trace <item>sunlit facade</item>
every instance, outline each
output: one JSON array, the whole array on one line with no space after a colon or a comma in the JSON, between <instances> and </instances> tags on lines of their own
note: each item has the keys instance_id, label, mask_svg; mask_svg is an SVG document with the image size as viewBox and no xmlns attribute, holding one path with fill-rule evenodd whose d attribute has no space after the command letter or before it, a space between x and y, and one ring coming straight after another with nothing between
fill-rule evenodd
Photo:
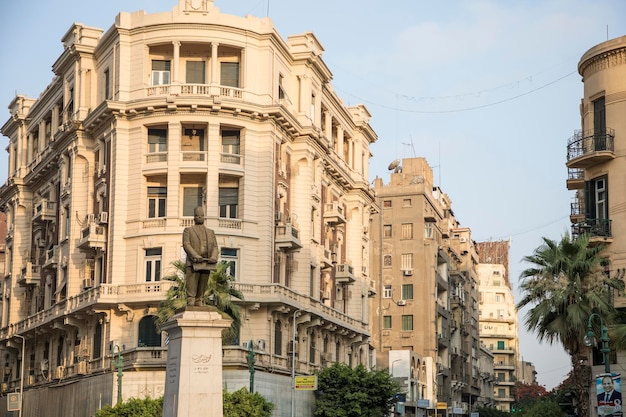
<instances>
[{"instance_id":1,"label":"sunlit facade","mask_svg":"<svg viewBox=\"0 0 626 417\"><path fill-rule=\"evenodd\" d=\"M34 415L43 403L52 415L90 416L97 407L117 401L116 377L111 364L123 353L123 398L163 395L166 336L157 332L152 319L172 282L162 279L173 272L171 262L182 258L182 229L193 222L193 207L203 206L207 226L215 230L222 257L246 301L241 302L243 323L239 336L224 347L224 386L233 390L248 385L247 350L256 351L256 390L274 403L280 416L291 411L291 375L308 374L335 361L372 366L375 355L369 344L369 301L374 292L369 273L369 219L374 200L368 177L370 146L377 138L365 106L346 107L331 87L332 74L322 59L323 48L311 32L282 39L268 18L225 16L209 1L180 0L168 13L120 13L107 31L75 23L62 37L64 51L53 64L54 78L37 99L18 96L9 104L10 117L0 130L8 139L8 179L0 189L0 202L7 215L6 266L2 280L0 334L1 392L14 391L20 383L20 368L24 365L25 415ZM312 393L298 394L299 410L307 416L313 401Z\"/></svg>"},{"instance_id":2,"label":"sunlit facade","mask_svg":"<svg viewBox=\"0 0 626 417\"><path fill-rule=\"evenodd\" d=\"M626 269L626 259L622 256L626 248L626 213L623 209L626 205L626 195L623 191L626 184L626 162L623 157L626 152L626 100L626 35L599 44L588 50L581 58L578 65L578 72L582 76L583 94L580 105L581 126L567 142L567 166L568 170L567 189L575 192L571 207L572 234L575 238L584 232L591 237L591 243L603 243L608 245L604 254L608 257L607 274L624 279ZM602 354L595 348L589 359L593 376L604 372ZM611 354L612 370L619 373L624 359L622 354L617 355ZM626 308L626 296L616 293L613 298L615 306L621 309ZM593 394L590 404L591 416L597 416L596 398ZM590 380L590 392L596 392L595 379Z\"/></svg>"}]
</instances>

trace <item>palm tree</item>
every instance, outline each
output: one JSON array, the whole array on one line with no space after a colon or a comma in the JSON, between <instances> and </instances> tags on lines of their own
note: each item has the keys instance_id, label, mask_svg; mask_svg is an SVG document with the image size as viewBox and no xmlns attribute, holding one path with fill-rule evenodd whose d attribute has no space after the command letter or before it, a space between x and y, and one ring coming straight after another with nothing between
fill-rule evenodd
<instances>
[{"instance_id":1,"label":"palm tree","mask_svg":"<svg viewBox=\"0 0 626 417\"><path fill-rule=\"evenodd\" d=\"M229 317L232 321L230 329L225 330L223 336L226 343L233 341L237 338L238 333L241 323L241 311L239 306L233 302L232 297L244 300L243 294L233 286L233 277L227 273L227 264L222 262L217 265L217 270L210 274L207 290L204 295L204 302L208 305L214 305L220 313ZM155 321L158 328L172 317L176 311L186 306L186 266L184 262L180 260L172 261L173 272L162 279L166 280L173 281L174 285L168 290L165 300L160 303Z\"/></svg>"},{"instance_id":2,"label":"palm tree","mask_svg":"<svg viewBox=\"0 0 626 417\"><path fill-rule=\"evenodd\" d=\"M559 342L570 356L573 370L574 390L577 396L579 416L584 417L589 416L589 386L591 375L590 365L585 365L590 349L582 343L587 330L588 320L592 313L597 313L609 322L614 316L615 309L612 304L613 290L623 291L625 283L620 279L610 277L605 270L606 260L602 255L605 245L591 245L587 234L571 241L569 235L565 235L559 242L543 237L543 244L536 249L533 255L524 257L524 261L533 265L521 273L521 282L520 287L523 297L517 305L518 309L528 306L532 306L525 315L526 328L537 333L538 340L550 343Z\"/></svg>"}]
</instances>

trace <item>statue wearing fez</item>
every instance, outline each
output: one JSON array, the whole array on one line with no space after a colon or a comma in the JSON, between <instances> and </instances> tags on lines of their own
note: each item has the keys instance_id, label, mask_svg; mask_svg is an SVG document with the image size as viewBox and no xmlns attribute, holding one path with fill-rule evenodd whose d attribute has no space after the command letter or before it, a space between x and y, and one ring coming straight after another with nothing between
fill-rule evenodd
<instances>
[{"instance_id":1,"label":"statue wearing fez","mask_svg":"<svg viewBox=\"0 0 626 417\"><path fill-rule=\"evenodd\" d=\"M183 234L183 247L186 253L186 282L187 306L200 306L204 305L203 296L206 291L209 278L211 272L216 270L219 251L217 242L214 231L204 226L204 213L202 207L196 207L194 210L194 225L184 229Z\"/></svg>"}]
</instances>

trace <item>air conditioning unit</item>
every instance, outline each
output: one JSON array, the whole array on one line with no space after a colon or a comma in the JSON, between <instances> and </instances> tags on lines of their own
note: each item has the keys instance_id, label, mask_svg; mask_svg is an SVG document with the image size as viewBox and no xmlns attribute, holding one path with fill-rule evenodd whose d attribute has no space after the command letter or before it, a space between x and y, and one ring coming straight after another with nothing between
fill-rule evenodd
<instances>
[{"instance_id":1,"label":"air conditioning unit","mask_svg":"<svg viewBox=\"0 0 626 417\"><path fill-rule=\"evenodd\" d=\"M245 341L247 342L242 342L242 348L244 348L246 350L254 349L254 346L252 342L252 345L250 341Z\"/></svg>"},{"instance_id":2,"label":"air conditioning unit","mask_svg":"<svg viewBox=\"0 0 626 417\"><path fill-rule=\"evenodd\" d=\"M94 285L94 280L90 278L87 278L83 280L83 285L84 289L92 288Z\"/></svg>"},{"instance_id":3,"label":"air conditioning unit","mask_svg":"<svg viewBox=\"0 0 626 417\"><path fill-rule=\"evenodd\" d=\"M8 389L8 384L6 383L1 383L0 385L0 389L2 392L6 392Z\"/></svg>"},{"instance_id":4,"label":"air conditioning unit","mask_svg":"<svg viewBox=\"0 0 626 417\"><path fill-rule=\"evenodd\" d=\"M91 214L88 214L88 223L94 223L95 219L95 215L93 213L89 213Z\"/></svg>"},{"instance_id":5,"label":"air conditioning unit","mask_svg":"<svg viewBox=\"0 0 626 417\"><path fill-rule=\"evenodd\" d=\"M35 384L36 380L36 379L35 375L28 375L28 379L27 381L28 385L32 385Z\"/></svg>"},{"instance_id":6,"label":"air conditioning unit","mask_svg":"<svg viewBox=\"0 0 626 417\"><path fill-rule=\"evenodd\" d=\"M57 366L56 371L56 377L57 379L61 379L64 377L65 367L61 365L62 366Z\"/></svg>"},{"instance_id":7,"label":"air conditioning unit","mask_svg":"<svg viewBox=\"0 0 626 417\"><path fill-rule=\"evenodd\" d=\"M406 300L398 300L397 303L398 306L405 306L406 304Z\"/></svg>"},{"instance_id":8,"label":"air conditioning unit","mask_svg":"<svg viewBox=\"0 0 626 417\"><path fill-rule=\"evenodd\" d=\"M402 271L404 276L412 276L413 274L413 270L411 269L406 269Z\"/></svg>"},{"instance_id":9,"label":"air conditioning unit","mask_svg":"<svg viewBox=\"0 0 626 417\"><path fill-rule=\"evenodd\" d=\"M108 223L108 212L103 212L99 213L99 223L104 224Z\"/></svg>"},{"instance_id":10,"label":"air conditioning unit","mask_svg":"<svg viewBox=\"0 0 626 417\"><path fill-rule=\"evenodd\" d=\"M260 339L256 341L257 349L261 351L265 351L266 345L266 341L261 339Z\"/></svg>"},{"instance_id":11,"label":"air conditioning unit","mask_svg":"<svg viewBox=\"0 0 626 417\"><path fill-rule=\"evenodd\" d=\"M465 237L460 237L459 240L462 244L463 243L467 242L467 238Z\"/></svg>"},{"instance_id":12,"label":"air conditioning unit","mask_svg":"<svg viewBox=\"0 0 626 417\"><path fill-rule=\"evenodd\" d=\"M283 221L283 213L279 211L276 211L275 214L275 223L279 223Z\"/></svg>"}]
</instances>

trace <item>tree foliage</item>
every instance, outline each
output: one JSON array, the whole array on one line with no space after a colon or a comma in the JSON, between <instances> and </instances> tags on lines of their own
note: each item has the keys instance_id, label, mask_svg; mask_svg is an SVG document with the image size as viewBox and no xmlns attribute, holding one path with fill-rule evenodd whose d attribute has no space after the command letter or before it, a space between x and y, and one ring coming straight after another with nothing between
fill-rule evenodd
<instances>
[{"instance_id":1,"label":"tree foliage","mask_svg":"<svg viewBox=\"0 0 626 417\"><path fill-rule=\"evenodd\" d=\"M223 397L224 403L223 407L224 413L224 417L271 417L274 404L266 400L264 397L257 393L250 393L245 387L231 393L225 390L223 392Z\"/></svg>"},{"instance_id":2,"label":"tree foliage","mask_svg":"<svg viewBox=\"0 0 626 417\"><path fill-rule=\"evenodd\" d=\"M523 261L533 265L522 272L520 288L524 298L518 303L518 308L531 307L525 315L525 324L528 331L536 332L538 340L551 343L559 342L570 356L574 375L576 393L578 398L587 398L591 370L589 365L584 364L580 359L588 357L589 349L582 342L587 330L588 319L592 313L597 313L608 321L613 319L615 311L612 304L612 296L615 291L621 292L624 288L624 282L606 272L606 260L602 255L605 245L590 245L588 234L584 234L573 241L567 234L558 242L543 237L543 244L534 251L533 255L524 257ZM589 416L588 404L580 403L578 412L581 417Z\"/></svg>"},{"instance_id":3,"label":"tree foliage","mask_svg":"<svg viewBox=\"0 0 626 417\"><path fill-rule=\"evenodd\" d=\"M558 403L553 399L544 398L544 399L537 401L526 410L524 410L522 416L525 417L565 417L566 415L561 409Z\"/></svg>"},{"instance_id":4,"label":"tree foliage","mask_svg":"<svg viewBox=\"0 0 626 417\"><path fill-rule=\"evenodd\" d=\"M154 399L149 398L141 399L132 398L124 402L119 403L114 406L107 405L96 412L96 417L162 417L163 397L160 398Z\"/></svg>"},{"instance_id":5,"label":"tree foliage","mask_svg":"<svg viewBox=\"0 0 626 417\"><path fill-rule=\"evenodd\" d=\"M234 303L233 297L243 300L243 294L233 286L233 279L227 272L227 264L222 262L217 265L217 270L211 272L206 292L203 297L205 304L215 306L219 312L226 314L232 321L231 328L224 331L224 340L231 341L236 338L241 322L241 313L239 305ZM186 305L186 267L184 262L180 260L172 262L173 272L162 278L165 280L174 281L174 285L168 290L165 300L159 304L156 321L157 327L159 327L171 318L177 310L184 308Z\"/></svg>"},{"instance_id":6,"label":"tree foliage","mask_svg":"<svg viewBox=\"0 0 626 417\"><path fill-rule=\"evenodd\" d=\"M320 417L378 417L387 415L394 402L393 396L401 391L401 387L390 375L387 371L368 370L362 365L352 368L345 364L339 363L334 364L318 372L318 387L315 416Z\"/></svg>"}]
</instances>

